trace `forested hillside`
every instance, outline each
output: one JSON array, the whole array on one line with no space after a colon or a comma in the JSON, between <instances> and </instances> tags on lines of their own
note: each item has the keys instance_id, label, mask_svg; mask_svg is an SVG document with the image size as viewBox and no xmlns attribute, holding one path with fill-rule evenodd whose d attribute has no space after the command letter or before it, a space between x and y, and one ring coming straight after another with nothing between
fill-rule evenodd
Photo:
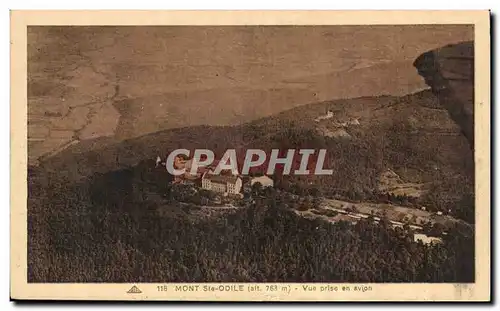
<instances>
[{"instance_id":1,"label":"forested hillside","mask_svg":"<svg viewBox=\"0 0 500 311\"><path fill-rule=\"evenodd\" d=\"M90 151L86 150L92 142L74 146L45 161L37 170L42 175L51 174L68 182L84 180L96 173L104 173L134 166L145 160L167 155L171 151L178 148L190 149L203 148L214 150L218 158L228 149L236 149L241 163L247 149L256 148L268 151L274 148L284 150L291 148L327 149L325 167L333 169L333 176L290 176L283 182L306 187L312 185L327 196L337 196L341 198L361 200L372 199L380 174L388 169L392 169L408 182L428 184L428 191L416 202L437 211L451 211L453 215L470 223L474 223L474 177L474 162L471 150L465 138L445 110L439 107L438 98L427 90L401 97L388 96L359 98L319 103L303 106L266 118L237 126L217 127L203 126L181 128L159 132ZM358 117L360 124L345 128L350 138L344 138L325 136L318 130L319 126L328 127L336 121ZM329 110L333 112L334 117L320 124L313 119ZM300 161L297 157L295 167L299 167Z\"/></svg>"},{"instance_id":2,"label":"forested hillside","mask_svg":"<svg viewBox=\"0 0 500 311\"><path fill-rule=\"evenodd\" d=\"M457 230L450 230L442 245L426 245L414 242L409 229L394 229L384 221L377 225L369 220L361 221L354 225L347 222L330 223L301 218L271 197L261 200L228 214L205 221L196 221L193 208L175 208L160 194L165 193L168 180L164 171L150 169L146 162L133 169L128 169L95 176L91 182L74 185L58 184L45 193L47 201L36 200L30 201L28 228L30 235L28 242L28 281L33 282L244 282L260 281L327 282L474 282L474 257L473 236L467 236ZM40 190L31 185L30 194L40 194Z\"/></svg>"}]
</instances>

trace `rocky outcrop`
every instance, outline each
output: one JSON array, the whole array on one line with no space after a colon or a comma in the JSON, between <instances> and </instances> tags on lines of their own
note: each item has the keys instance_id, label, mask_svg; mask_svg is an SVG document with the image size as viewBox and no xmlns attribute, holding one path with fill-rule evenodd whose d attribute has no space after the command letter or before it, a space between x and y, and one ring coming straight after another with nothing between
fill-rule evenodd
<instances>
[{"instance_id":1,"label":"rocky outcrop","mask_svg":"<svg viewBox=\"0 0 500 311\"><path fill-rule=\"evenodd\" d=\"M419 73L437 96L441 105L447 110L451 118L457 123L468 140L472 149L474 145L474 43L470 41L445 46L441 48L424 53L415 60L414 65L417 69Z\"/></svg>"}]
</instances>

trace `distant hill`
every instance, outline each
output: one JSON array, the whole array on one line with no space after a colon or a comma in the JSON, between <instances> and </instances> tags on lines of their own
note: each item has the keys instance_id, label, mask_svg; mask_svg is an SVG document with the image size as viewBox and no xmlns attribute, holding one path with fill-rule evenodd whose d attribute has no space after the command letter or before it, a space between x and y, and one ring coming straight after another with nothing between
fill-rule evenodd
<instances>
[{"instance_id":1,"label":"distant hill","mask_svg":"<svg viewBox=\"0 0 500 311\"><path fill-rule=\"evenodd\" d=\"M40 157L47 158L71 144L86 143L90 139L101 137L120 141L163 130L186 126L209 125L235 125L254 120L309 103L335 99L388 94L398 96L422 90L426 85L411 63L421 54L446 44L474 39L474 28L469 25L327 25L291 26L153 26L149 27L107 26L85 26L71 27L49 26L30 26L27 30L28 162L36 166Z\"/></svg>"},{"instance_id":2,"label":"distant hill","mask_svg":"<svg viewBox=\"0 0 500 311\"><path fill-rule=\"evenodd\" d=\"M71 183L90 177L97 173L104 173L135 166L142 161L156 159L157 155L166 156L169 151L179 148L193 149L206 148L214 150L219 158L228 148L236 148L240 155L250 148L272 149L303 148L328 149L326 167L335 170L332 176L287 177L288 180L314 185L328 192L353 192L362 197L376 189L380 174L387 169L392 169L407 182L422 183L432 183L439 191L439 204L449 205L460 201L465 193L471 193L473 188L473 160L471 151L459 128L450 118L446 110L440 108L438 100L430 90L401 97L383 96L330 101L302 106L265 118L237 126L227 126L223 127L205 126L190 127L167 130L108 145L88 151L89 146L75 145L44 161L34 171L43 176L48 174ZM340 137L326 137L320 129L350 118L359 119L359 125L344 127L350 138ZM329 110L333 112L334 118L318 122L313 120Z\"/></svg>"}]
</instances>

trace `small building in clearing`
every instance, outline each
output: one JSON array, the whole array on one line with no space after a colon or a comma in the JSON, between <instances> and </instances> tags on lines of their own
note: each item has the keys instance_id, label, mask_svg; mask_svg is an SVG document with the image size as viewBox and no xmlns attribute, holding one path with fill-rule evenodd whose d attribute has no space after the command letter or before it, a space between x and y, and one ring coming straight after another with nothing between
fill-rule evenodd
<instances>
[{"instance_id":1,"label":"small building in clearing","mask_svg":"<svg viewBox=\"0 0 500 311\"><path fill-rule=\"evenodd\" d=\"M221 193L234 194L239 194L241 190L242 185L242 181L239 176L231 175L217 175L210 172L205 172L202 177L202 188L208 190Z\"/></svg>"},{"instance_id":2,"label":"small building in clearing","mask_svg":"<svg viewBox=\"0 0 500 311\"><path fill-rule=\"evenodd\" d=\"M252 186L256 183L260 183L263 188L269 187L273 187L274 185L274 181L269 177L265 175L261 176L252 178L250 182L251 186Z\"/></svg>"},{"instance_id":3,"label":"small building in clearing","mask_svg":"<svg viewBox=\"0 0 500 311\"><path fill-rule=\"evenodd\" d=\"M316 118L315 121L318 122L322 120L324 120L329 119L333 117L333 112L329 110L328 110L326 114L324 115L322 115Z\"/></svg>"},{"instance_id":4,"label":"small building in clearing","mask_svg":"<svg viewBox=\"0 0 500 311\"><path fill-rule=\"evenodd\" d=\"M414 234L414 241L416 242L420 241L424 244L440 244L443 242L441 238L436 237L432 237L425 235L427 234L421 234L418 233Z\"/></svg>"}]
</instances>

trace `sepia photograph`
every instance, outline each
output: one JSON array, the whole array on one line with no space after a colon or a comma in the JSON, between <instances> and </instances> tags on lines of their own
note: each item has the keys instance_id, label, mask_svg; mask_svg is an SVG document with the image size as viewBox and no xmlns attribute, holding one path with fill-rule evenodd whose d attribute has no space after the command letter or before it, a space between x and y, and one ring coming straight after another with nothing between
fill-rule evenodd
<instances>
[{"instance_id":1,"label":"sepia photograph","mask_svg":"<svg viewBox=\"0 0 500 311\"><path fill-rule=\"evenodd\" d=\"M30 285L69 286L76 283L117 286L122 299L148 294L166 300L201 300L191 295L234 295L241 292L254 296L246 300L294 300L293 295L321 293L324 300L361 300L385 284L454 285L454 297L427 290L418 290L424 299L473 300L479 293L466 288L482 283L488 292L479 296L489 300L489 73L476 69L480 57L489 71L489 37L477 44L478 31L488 37L489 28L477 28L474 22L392 23L388 17L385 23L326 24L302 23L195 24L135 25L85 24L27 24L23 31L25 63L18 72L26 80L19 90L26 103L12 101L12 108L18 104L25 136L18 136L21 171L16 177L27 193L12 191L22 206L12 206L14 226L21 231L18 255L25 258L19 282ZM474 13L488 26L488 12Z\"/></svg>"}]
</instances>

